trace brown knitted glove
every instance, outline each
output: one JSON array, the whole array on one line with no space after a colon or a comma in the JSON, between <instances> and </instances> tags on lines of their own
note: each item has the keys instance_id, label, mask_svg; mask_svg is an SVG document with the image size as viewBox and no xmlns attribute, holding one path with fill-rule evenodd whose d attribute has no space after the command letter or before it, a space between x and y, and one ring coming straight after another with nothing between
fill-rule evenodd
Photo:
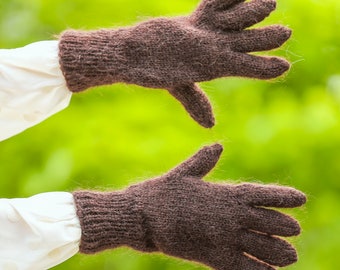
<instances>
[{"instance_id":1,"label":"brown knitted glove","mask_svg":"<svg viewBox=\"0 0 340 270\"><path fill-rule=\"evenodd\" d=\"M247 2L240 0L204 0L190 16L173 18L157 18L131 27L114 30L102 30L85 32L79 31L65 31L60 38L60 64L69 89L74 92L78 92L94 86L123 82L147 87L167 89L171 95L180 101L191 116L200 124L205 127L212 127L215 121L210 103L205 95L195 83L228 76L238 76L262 79L269 79L279 76L289 69L289 63L281 58L253 56L247 53L252 52L270 50L281 46L291 35L291 31L285 27L276 25L258 29L243 30L261 21L271 13L276 7L276 0L254 0Z\"/></svg>"},{"instance_id":2,"label":"brown knitted glove","mask_svg":"<svg viewBox=\"0 0 340 270\"><path fill-rule=\"evenodd\" d=\"M296 262L297 258L295 249L287 242L277 236L292 236L300 234L300 228L298 222L286 215L265 207L279 207L288 208L300 206L306 202L304 194L292 188L270 185L244 184L238 185L216 184L204 182L200 179L210 171L218 160L223 147L217 144L202 149L195 155L165 175L130 187L124 191L103 193L87 191L80 191L73 193L82 230L80 252L88 254L121 246L128 246L143 252L162 252L169 255L198 262L219 270L252 270L273 269L277 266L285 266Z\"/></svg>"}]
</instances>

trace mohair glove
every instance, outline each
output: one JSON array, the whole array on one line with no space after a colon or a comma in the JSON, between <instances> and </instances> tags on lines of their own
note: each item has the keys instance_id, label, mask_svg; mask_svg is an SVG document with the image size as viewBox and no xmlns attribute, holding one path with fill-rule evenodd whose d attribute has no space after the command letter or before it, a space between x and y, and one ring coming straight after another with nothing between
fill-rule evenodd
<instances>
[{"instance_id":1,"label":"mohair glove","mask_svg":"<svg viewBox=\"0 0 340 270\"><path fill-rule=\"evenodd\" d=\"M264 79L276 78L289 69L289 63L281 58L257 56L247 53L252 52L270 50L281 46L291 35L291 31L283 26L276 25L258 29L244 30L261 21L271 13L276 7L276 0L253 0L249 2L242 0L204 0L191 15L185 17L165 18L157 18L139 24L133 27L122 28L113 30L106 29L95 31L77 31L71 30L63 32L60 37L59 54L61 67L69 89L73 92L79 92L91 87L122 82L153 88L163 88L180 101L191 116L200 124L205 127L212 127L215 122L210 103L206 96L195 83L228 76L237 76Z\"/></svg>"},{"instance_id":2,"label":"mohair glove","mask_svg":"<svg viewBox=\"0 0 340 270\"><path fill-rule=\"evenodd\" d=\"M297 255L295 249L287 242L277 236L294 236L300 234L300 225L291 217L266 207L281 207L285 208L298 207L305 203L306 199L304 194L292 188L270 185L262 185L249 183L237 185L208 183L200 179L213 168L218 160L222 150L222 146L217 144L202 149L192 157L163 176L132 186L123 191L113 192L106 192L78 191L73 193L82 232L80 248L80 252L89 254L122 246L127 246L143 252L161 252L165 254L204 264L214 269L223 270L252 270L273 269L277 266L286 266L297 261Z\"/></svg>"}]
</instances>

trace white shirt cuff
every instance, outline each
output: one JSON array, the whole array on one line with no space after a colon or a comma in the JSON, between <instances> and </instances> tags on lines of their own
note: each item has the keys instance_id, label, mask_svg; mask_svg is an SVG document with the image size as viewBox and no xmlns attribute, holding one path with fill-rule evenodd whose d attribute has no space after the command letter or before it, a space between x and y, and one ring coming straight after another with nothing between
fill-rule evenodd
<instances>
[{"instance_id":1,"label":"white shirt cuff","mask_svg":"<svg viewBox=\"0 0 340 270\"><path fill-rule=\"evenodd\" d=\"M41 41L16 49L0 49L0 141L19 133L26 129L39 123L52 115L68 106L71 98L72 92L68 90L65 79L60 69L58 53L58 41Z\"/></svg>"},{"instance_id":2,"label":"white shirt cuff","mask_svg":"<svg viewBox=\"0 0 340 270\"><path fill-rule=\"evenodd\" d=\"M81 235L80 223L77 216L73 197L71 193L63 192L50 192L40 194L29 198L21 199L0 199L0 245L1 249L0 256L0 269L7 270L43 270L48 269L66 260L78 252Z\"/></svg>"}]
</instances>

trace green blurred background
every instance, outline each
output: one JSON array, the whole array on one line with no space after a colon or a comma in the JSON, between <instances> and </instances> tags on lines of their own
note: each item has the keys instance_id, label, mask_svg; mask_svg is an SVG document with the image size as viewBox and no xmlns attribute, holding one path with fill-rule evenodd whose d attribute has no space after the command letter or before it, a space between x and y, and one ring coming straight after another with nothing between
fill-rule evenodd
<instances>
[{"instance_id":1,"label":"green blurred background","mask_svg":"<svg viewBox=\"0 0 340 270\"><path fill-rule=\"evenodd\" d=\"M78 188L119 189L128 185L163 173L192 154L204 145L220 141L225 148L222 158L214 172L206 178L211 181L225 180L237 182L245 181L291 185L305 192L310 198L305 208L287 211L300 220L303 227L302 236L291 240L299 251L300 262L286 269L333 270L340 267L340 141L340 0L279 0L277 10L262 25L280 23L291 27L294 32L292 38L285 46L271 54L284 56L292 62L292 68L288 75L275 81L263 82L254 80L229 78L201 84L213 103L218 123L212 130L205 130L192 121L179 104L164 91L148 89L120 84L101 88L74 96L69 107L41 124L0 144L0 183L1 197L24 197L47 191L71 191ZM187 14L198 4L198 0L148 0L144 1L130 0L0 0L0 48L12 48L22 46L34 41L51 39L66 28L91 29L128 25L155 16L171 16ZM145 255L123 248L91 256L78 255L53 269L122 269L127 270L156 269L186 270L206 268L160 255Z\"/></svg>"}]
</instances>

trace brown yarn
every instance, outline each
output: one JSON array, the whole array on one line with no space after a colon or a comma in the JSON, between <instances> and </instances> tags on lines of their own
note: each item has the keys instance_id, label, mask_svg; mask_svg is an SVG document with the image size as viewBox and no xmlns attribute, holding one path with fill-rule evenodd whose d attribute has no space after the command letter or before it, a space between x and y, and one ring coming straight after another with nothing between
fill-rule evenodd
<instances>
[{"instance_id":1,"label":"brown yarn","mask_svg":"<svg viewBox=\"0 0 340 270\"><path fill-rule=\"evenodd\" d=\"M287 242L279 237L293 236L300 234L300 226L294 219L289 216L265 207L297 207L305 203L306 199L304 194L292 188L271 185L245 184L236 185L216 184L205 182L200 179L209 172L215 165L222 151L222 145L216 144L202 149L192 157L165 175L130 187L123 191L106 193L87 191L78 191L74 193L74 197L77 209L77 214L80 220L82 232L80 251L88 254L123 246L128 246L143 252L162 252L169 255L201 263L218 270L252 270L273 269L277 266L286 266L297 261L297 255L295 249Z\"/></svg>"},{"instance_id":2,"label":"brown yarn","mask_svg":"<svg viewBox=\"0 0 340 270\"><path fill-rule=\"evenodd\" d=\"M153 88L160 88L167 89L171 95L181 102L190 115L200 124L205 127L212 127L215 121L210 103L206 96L195 83L222 77L235 76L263 79L270 79L281 75L291 67L288 62L281 58L250 55L250 52L270 50L281 46L291 35L291 31L283 26L276 25L258 29L244 30L248 27L260 22L272 12L276 6L275 0L255 0L248 2L237 0L203 0L197 9L190 15L186 17L168 18L158 18L141 23L133 27L122 28L114 30L82 31L69 30L61 34L59 47L60 65L70 90L74 92L78 92L96 86L121 82Z\"/></svg>"}]
</instances>

